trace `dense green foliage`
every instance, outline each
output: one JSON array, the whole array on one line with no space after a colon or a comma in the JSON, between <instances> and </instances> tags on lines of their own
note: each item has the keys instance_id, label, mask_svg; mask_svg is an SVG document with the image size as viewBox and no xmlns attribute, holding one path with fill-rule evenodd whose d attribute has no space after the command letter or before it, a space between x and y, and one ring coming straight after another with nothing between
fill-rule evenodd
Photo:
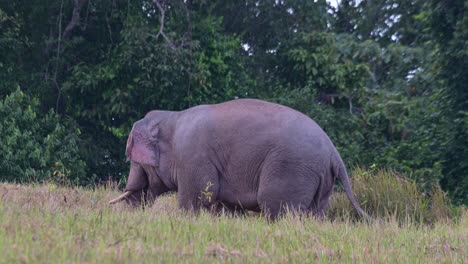
<instances>
[{"instance_id":1,"label":"dense green foliage","mask_svg":"<svg viewBox=\"0 0 468 264\"><path fill-rule=\"evenodd\" d=\"M72 122L65 120L52 111L42 115L38 110L39 103L37 99L32 99L18 90L0 101L0 133L2 137L2 145L0 145L0 176L2 180L25 182L51 180L66 184L78 184L89 183L92 179L86 179L86 166L80 156L79 143L80 132Z\"/></svg>"},{"instance_id":2,"label":"dense green foliage","mask_svg":"<svg viewBox=\"0 0 468 264\"><path fill-rule=\"evenodd\" d=\"M52 177L59 163L67 182L79 184L99 183L110 178L123 179L127 169L124 158L125 140L132 123L152 109L180 110L199 104L220 102L236 98L253 97L286 104L311 116L330 135L347 164L395 169L414 179L421 188L429 193L439 183L457 204L468 204L468 50L466 39L468 34L467 1L380 0L376 1L341 0L337 8L324 1L285 0L239 1L147 0L125 1L106 0L16 1L0 0L0 97L2 101L1 134L4 141L1 146L0 179L24 181L24 177L40 180ZM53 143L44 142L48 138L53 138Z\"/></svg>"}]
</instances>

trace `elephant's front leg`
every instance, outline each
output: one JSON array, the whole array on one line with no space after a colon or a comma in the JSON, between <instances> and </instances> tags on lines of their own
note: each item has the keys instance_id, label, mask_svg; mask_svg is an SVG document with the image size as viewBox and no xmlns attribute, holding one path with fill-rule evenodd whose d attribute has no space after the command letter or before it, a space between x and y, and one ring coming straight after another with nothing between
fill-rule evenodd
<instances>
[{"instance_id":1,"label":"elephant's front leg","mask_svg":"<svg viewBox=\"0 0 468 264\"><path fill-rule=\"evenodd\" d=\"M178 202L179 208L186 210L192 210L198 212L201 208L205 208L211 210L213 206L216 206L217 193L219 188L218 184L212 181L205 181L205 187L200 186L194 187L188 186L184 187L180 186L177 194L178 198Z\"/></svg>"},{"instance_id":2,"label":"elephant's front leg","mask_svg":"<svg viewBox=\"0 0 468 264\"><path fill-rule=\"evenodd\" d=\"M206 168L199 168L190 174L183 173L178 176L178 204L181 209L187 210L191 210L198 212L201 208L205 208L209 210L216 204L219 188L219 182L217 172L215 168L210 168L207 165Z\"/></svg>"}]
</instances>

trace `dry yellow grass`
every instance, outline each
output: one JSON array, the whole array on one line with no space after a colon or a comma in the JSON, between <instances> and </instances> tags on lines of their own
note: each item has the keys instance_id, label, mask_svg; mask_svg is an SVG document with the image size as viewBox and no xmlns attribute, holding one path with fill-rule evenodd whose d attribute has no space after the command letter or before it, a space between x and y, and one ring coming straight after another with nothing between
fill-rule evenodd
<instances>
[{"instance_id":1,"label":"dry yellow grass","mask_svg":"<svg viewBox=\"0 0 468 264\"><path fill-rule=\"evenodd\" d=\"M458 222L440 221L431 225L404 223L389 219L368 224L343 220L327 220L320 222L312 218L302 218L290 215L274 223L269 223L256 214L241 217L215 216L205 213L196 216L182 212L177 209L175 195L162 196L154 205L145 210L128 208L124 203L113 206L108 206L108 201L120 193L111 187L92 190L77 188L64 188L53 185L24 186L11 184L0 184L0 263L204 263L208 262L251 263L339 263L346 262L375 263L468 263L468 213L464 212Z\"/></svg>"}]
</instances>

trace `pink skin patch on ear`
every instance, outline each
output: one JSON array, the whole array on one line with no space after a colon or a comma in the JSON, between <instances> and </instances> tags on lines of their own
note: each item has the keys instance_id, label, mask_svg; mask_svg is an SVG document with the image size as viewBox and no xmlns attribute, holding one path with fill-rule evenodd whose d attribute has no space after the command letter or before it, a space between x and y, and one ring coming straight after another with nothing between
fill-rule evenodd
<instances>
[{"instance_id":1,"label":"pink skin patch on ear","mask_svg":"<svg viewBox=\"0 0 468 264\"><path fill-rule=\"evenodd\" d=\"M138 132L132 131L127 142L127 148L126 152L127 156L127 159L136 162L144 164L153 165L153 167L157 163L155 155L154 150L151 149L152 145L149 139L148 139Z\"/></svg>"}]
</instances>

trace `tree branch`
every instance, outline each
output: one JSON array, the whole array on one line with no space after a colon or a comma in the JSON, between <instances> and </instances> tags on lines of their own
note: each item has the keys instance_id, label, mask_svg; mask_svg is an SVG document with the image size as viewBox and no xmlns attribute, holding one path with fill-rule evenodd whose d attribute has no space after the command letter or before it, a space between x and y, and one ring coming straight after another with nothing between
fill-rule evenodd
<instances>
[{"instance_id":1,"label":"tree branch","mask_svg":"<svg viewBox=\"0 0 468 264\"><path fill-rule=\"evenodd\" d=\"M56 105L55 110L58 114L59 108L58 110L62 91L60 86L58 84L57 80L59 64L61 49L61 44L62 40L61 36L62 28L63 5L64 0L62 0L60 9L58 25L59 29L58 36L57 49L55 62L56 62L53 80L54 83L58 93L56 101Z\"/></svg>"},{"instance_id":2,"label":"tree branch","mask_svg":"<svg viewBox=\"0 0 468 264\"><path fill-rule=\"evenodd\" d=\"M183 5L185 11L188 24L187 27L188 38L189 52L189 64L187 72L191 73L192 69L192 63L193 51L192 40L193 36L192 27L192 22L191 18L190 13L192 6L192 0L187 0L185 4ZM187 98L189 98L188 103L188 107L191 107L192 94L191 91L191 77L189 73L189 78L187 78ZM183 48L183 44L182 42L182 46Z\"/></svg>"},{"instance_id":3,"label":"tree branch","mask_svg":"<svg viewBox=\"0 0 468 264\"><path fill-rule=\"evenodd\" d=\"M80 14L82 7L86 4L88 0L73 0L74 4L74 7L71 20L70 21L66 27L63 33L63 39L69 39L73 30L80 24Z\"/></svg>"},{"instance_id":4,"label":"tree branch","mask_svg":"<svg viewBox=\"0 0 468 264\"><path fill-rule=\"evenodd\" d=\"M176 47L174 43L168 38L164 32L165 18L165 13L166 11L163 6L165 2L164 0L163 1L157 0L153 0L153 2L161 13L160 22L160 26L159 31L156 36L157 39L161 35L164 39L169 45L173 50L176 50Z\"/></svg>"}]
</instances>

